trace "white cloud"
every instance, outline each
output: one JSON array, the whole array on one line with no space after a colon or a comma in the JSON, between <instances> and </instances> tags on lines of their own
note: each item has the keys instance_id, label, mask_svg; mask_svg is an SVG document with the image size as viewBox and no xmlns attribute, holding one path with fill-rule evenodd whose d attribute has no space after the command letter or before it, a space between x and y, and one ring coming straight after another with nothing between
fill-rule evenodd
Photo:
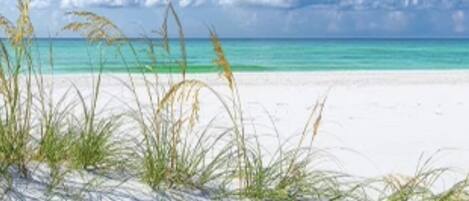
<instances>
[{"instance_id":1,"label":"white cloud","mask_svg":"<svg viewBox=\"0 0 469 201\"><path fill-rule=\"evenodd\" d=\"M147 7L149 7L161 4L161 0L145 0L144 2L143 0L143 5Z\"/></svg>"},{"instance_id":2,"label":"white cloud","mask_svg":"<svg viewBox=\"0 0 469 201\"><path fill-rule=\"evenodd\" d=\"M179 4L181 7L196 6L200 6L206 3L206 0L180 0L179 3Z\"/></svg>"},{"instance_id":3,"label":"white cloud","mask_svg":"<svg viewBox=\"0 0 469 201\"><path fill-rule=\"evenodd\" d=\"M292 7L296 5L299 5L301 1L297 0L219 0L218 4L225 5L239 5L266 6L272 7L287 8Z\"/></svg>"},{"instance_id":4,"label":"white cloud","mask_svg":"<svg viewBox=\"0 0 469 201\"><path fill-rule=\"evenodd\" d=\"M162 2L162 0L61 0L61 7L67 8L74 7L90 7L94 6L101 7L117 7L134 6L138 6L142 5L147 6L153 6L158 4Z\"/></svg>"},{"instance_id":5,"label":"white cloud","mask_svg":"<svg viewBox=\"0 0 469 201\"><path fill-rule=\"evenodd\" d=\"M392 31L397 32L401 31L405 29L409 22L409 18L408 13L407 13L403 11L398 10L394 11L390 11L387 15L386 20L386 24L389 25L384 27L389 31Z\"/></svg>"},{"instance_id":6,"label":"white cloud","mask_svg":"<svg viewBox=\"0 0 469 201\"><path fill-rule=\"evenodd\" d=\"M40 9L45 8L50 6L51 2L51 0L32 0L30 5L33 9L35 8Z\"/></svg>"},{"instance_id":7,"label":"white cloud","mask_svg":"<svg viewBox=\"0 0 469 201\"><path fill-rule=\"evenodd\" d=\"M343 17L343 13L342 12L334 11L329 11L329 12L327 15L329 19L329 22L327 26L327 31L330 32L334 33L335 32L339 32L341 28L341 26L340 24Z\"/></svg>"},{"instance_id":8,"label":"white cloud","mask_svg":"<svg viewBox=\"0 0 469 201\"><path fill-rule=\"evenodd\" d=\"M453 24L453 28L455 32L460 33L465 31L465 27L464 23L465 19L465 14L464 12L459 10L460 11L455 11L452 15Z\"/></svg>"}]
</instances>

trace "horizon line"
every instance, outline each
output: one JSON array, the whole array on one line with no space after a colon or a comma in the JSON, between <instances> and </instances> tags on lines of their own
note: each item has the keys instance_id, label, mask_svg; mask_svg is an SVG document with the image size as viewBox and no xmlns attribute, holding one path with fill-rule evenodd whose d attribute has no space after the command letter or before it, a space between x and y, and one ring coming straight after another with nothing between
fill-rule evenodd
<instances>
[{"instance_id":1,"label":"horizon line","mask_svg":"<svg viewBox=\"0 0 469 201\"><path fill-rule=\"evenodd\" d=\"M407 36L403 37L399 36L378 36L374 37L362 36L348 36L328 37L324 37L320 36L316 37L312 37L220 37L220 39L242 39L251 40L274 39L287 39L291 40L318 39L372 39L469 39L469 36ZM45 40L49 39L80 40L86 40L86 37L35 37L32 39ZM163 39L159 37L128 37L128 39L132 40L145 39L149 39L153 40L158 39ZM212 39L209 37L186 37L185 39L191 40L192 39L199 39L203 40ZM169 40L179 40L179 37L170 37ZM9 39L6 37L0 37L0 40Z\"/></svg>"}]
</instances>

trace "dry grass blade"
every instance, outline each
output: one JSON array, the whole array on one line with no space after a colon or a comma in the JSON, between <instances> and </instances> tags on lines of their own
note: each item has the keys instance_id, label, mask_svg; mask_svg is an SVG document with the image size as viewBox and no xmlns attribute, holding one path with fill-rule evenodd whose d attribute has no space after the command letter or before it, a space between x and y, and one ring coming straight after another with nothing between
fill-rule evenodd
<instances>
[{"instance_id":1,"label":"dry grass blade","mask_svg":"<svg viewBox=\"0 0 469 201\"><path fill-rule=\"evenodd\" d=\"M231 66L229 62L225 56L220 39L219 38L215 31L213 29L211 30L210 31L211 39L213 44L214 50L217 56L217 60L214 60L214 64L218 66L223 74L223 75L228 82L229 86L233 91L235 82L234 77Z\"/></svg>"},{"instance_id":2,"label":"dry grass blade","mask_svg":"<svg viewBox=\"0 0 469 201\"><path fill-rule=\"evenodd\" d=\"M15 28L16 29L12 22L10 21L5 17L0 15L0 29L1 27L9 38L13 38L12 37L14 33Z\"/></svg>"},{"instance_id":3,"label":"dry grass blade","mask_svg":"<svg viewBox=\"0 0 469 201\"><path fill-rule=\"evenodd\" d=\"M312 132L311 143L314 142L315 139L319 133L319 129L322 122L323 114L325 106L325 104L327 100L327 96L321 101L316 102L313 108L306 124L303 130L300 141L299 142L297 147L299 148L302 147L304 143L307 138L306 137L309 132Z\"/></svg>"},{"instance_id":4,"label":"dry grass blade","mask_svg":"<svg viewBox=\"0 0 469 201\"><path fill-rule=\"evenodd\" d=\"M286 175L290 174L294 169L295 165L299 159L300 151L306 139L307 134L310 129L312 129L312 134L311 143L313 143L315 139L318 134L319 129L322 119L322 115L327 98L328 97L324 98L322 102L317 102L314 106L303 131L297 146L295 150L293 151L287 170L287 174Z\"/></svg>"},{"instance_id":5,"label":"dry grass blade","mask_svg":"<svg viewBox=\"0 0 469 201\"><path fill-rule=\"evenodd\" d=\"M5 45L1 40L0 43L0 84L1 82L0 89L0 93L6 97L9 90L9 83L7 72L4 70L7 69L11 69L10 56L8 51Z\"/></svg>"},{"instance_id":6,"label":"dry grass blade","mask_svg":"<svg viewBox=\"0 0 469 201\"><path fill-rule=\"evenodd\" d=\"M157 32L161 35L162 39L162 42L163 48L166 52L166 53L170 54L171 53L170 44L169 46L169 41L168 28L167 21L165 20L161 27L159 32Z\"/></svg>"},{"instance_id":7,"label":"dry grass blade","mask_svg":"<svg viewBox=\"0 0 469 201\"><path fill-rule=\"evenodd\" d=\"M193 128L198 119L198 115L200 108L199 93L201 89L207 86L206 84L201 81L197 80L184 80L180 82L173 85L163 97L158 104L157 113L161 113L166 107L175 101L179 100L183 101L192 100L191 105L191 114L189 118L190 124Z\"/></svg>"},{"instance_id":8,"label":"dry grass blade","mask_svg":"<svg viewBox=\"0 0 469 201\"><path fill-rule=\"evenodd\" d=\"M179 64L181 68L183 79L185 79L187 68L187 54L185 42L185 36L182 24L171 2L168 2L168 5L165 12L165 15L163 23L159 33L162 37L163 45L164 50L169 54L170 54L170 48L168 30L168 26L169 16L171 15L174 19L176 23L178 31L179 39L179 44L181 55L181 59L179 62Z\"/></svg>"},{"instance_id":9,"label":"dry grass blade","mask_svg":"<svg viewBox=\"0 0 469 201\"><path fill-rule=\"evenodd\" d=\"M32 36L34 32L34 30L29 14L30 14L29 9L30 1L28 0L18 0L18 9L20 13L20 15L18 19L17 20L16 30L15 31L13 39L12 37L12 42L14 45L18 45L23 42L24 39L31 39Z\"/></svg>"},{"instance_id":10,"label":"dry grass blade","mask_svg":"<svg viewBox=\"0 0 469 201\"><path fill-rule=\"evenodd\" d=\"M66 13L68 15L84 19L84 22L73 22L68 24L63 27L63 31L64 30L75 32L79 32L91 42L93 43L101 41L105 42L109 45L113 44L119 41L126 40L126 37L120 29L110 20L104 16L100 16L92 12L86 11L74 11Z\"/></svg>"},{"instance_id":11,"label":"dry grass blade","mask_svg":"<svg viewBox=\"0 0 469 201\"><path fill-rule=\"evenodd\" d=\"M327 95L320 104L318 113L317 117L314 122L313 125L313 131L312 142L314 141L319 132L319 130L322 120L324 110L326 101L327 101Z\"/></svg>"},{"instance_id":12,"label":"dry grass blade","mask_svg":"<svg viewBox=\"0 0 469 201\"><path fill-rule=\"evenodd\" d=\"M28 42L33 37L34 29L29 16L30 12L30 5L29 7L30 1L28 0L18 0L17 8L20 14L16 22L16 26L9 20L5 17L0 15L0 26L6 34L8 38L13 46L18 46L23 43L24 39L28 39Z\"/></svg>"}]
</instances>

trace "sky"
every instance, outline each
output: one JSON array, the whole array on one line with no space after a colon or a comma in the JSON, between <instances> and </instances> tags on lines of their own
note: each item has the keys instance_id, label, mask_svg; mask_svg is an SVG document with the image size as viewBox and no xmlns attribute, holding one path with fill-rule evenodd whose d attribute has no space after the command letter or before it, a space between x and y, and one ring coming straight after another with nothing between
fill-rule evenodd
<instances>
[{"instance_id":1,"label":"sky","mask_svg":"<svg viewBox=\"0 0 469 201\"><path fill-rule=\"evenodd\" d=\"M214 26L221 37L240 37L259 38L286 37L290 38L329 37L469 37L469 0L172 0L184 26L187 37L208 37L207 26ZM75 19L64 15L66 11L77 10L89 10L108 17L121 27L128 36L138 37L144 34L150 36L153 30L158 30L162 22L165 7L167 0L32 0L32 17L38 37L78 37L74 34L61 31L61 27ZM17 14L15 5L17 0L0 0L0 13L14 22Z\"/></svg>"}]
</instances>

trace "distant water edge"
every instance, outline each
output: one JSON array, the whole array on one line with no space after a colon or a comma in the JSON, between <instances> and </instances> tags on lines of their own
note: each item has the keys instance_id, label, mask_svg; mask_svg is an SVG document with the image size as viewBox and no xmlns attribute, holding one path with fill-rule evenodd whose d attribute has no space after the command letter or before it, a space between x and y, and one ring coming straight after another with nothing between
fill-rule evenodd
<instances>
[{"instance_id":1,"label":"distant water edge","mask_svg":"<svg viewBox=\"0 0 469 201\"><path fill-rule=\"evenodd\" d=\"M348 71L363 70L367 71L380 70L434 70L469 69L469 40L465 39L223 39L222 43L227 57L232 65L234 71L249 72L317 71ZM132 42L136 50L136 55L127 47L123 46L120 50L122 54L117 53L117 47L91 45L82 39L39 39L34 43L33 56L39 61L44 72L52 71L60 73L78 73L94 71L102 67L104 72L149 72L154 71L167 73L180 71L178 64L180 54L177 41L171 41L171 54L169 55L158 45L158 41L154 41L154 54L150 56L150 46L143 40L135 38ZM216 72L217 68L212 64L215 57L210 39L188 39L186 45L188 56L188 73ZM49 57L49 47L52 47L53 68L51 68Z\"/></svg>"}]
</instances>

